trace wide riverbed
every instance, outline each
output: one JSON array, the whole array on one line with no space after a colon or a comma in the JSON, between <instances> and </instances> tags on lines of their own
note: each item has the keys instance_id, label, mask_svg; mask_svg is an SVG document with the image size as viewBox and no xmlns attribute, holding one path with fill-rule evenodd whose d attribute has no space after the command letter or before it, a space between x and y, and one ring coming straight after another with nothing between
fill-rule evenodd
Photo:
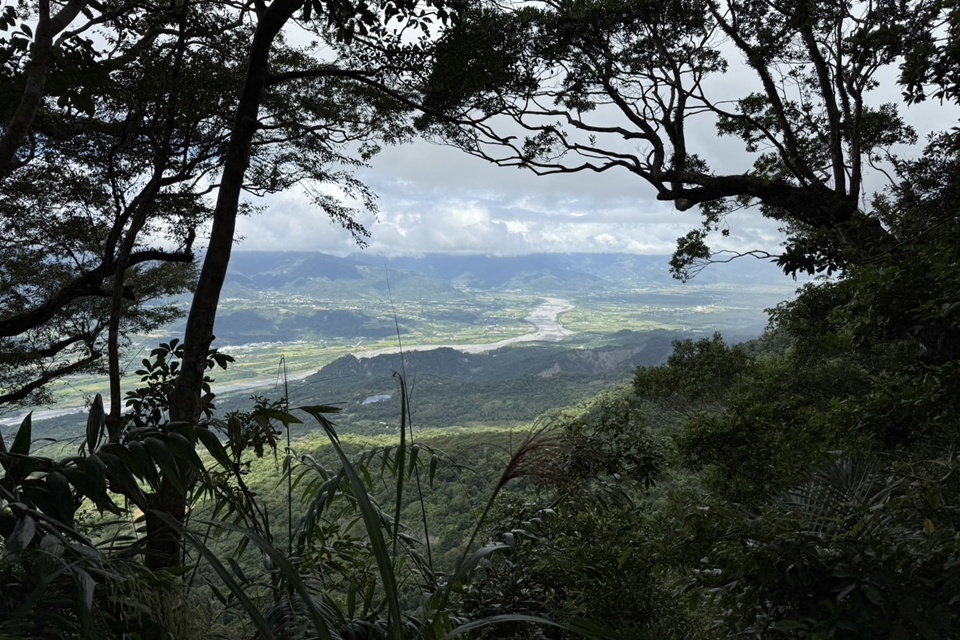
<instances>
[{"instance_id":1,"label":"wide riverbed","mask_svg":"<svg viewBox=\"0 0 960 640\"><path fill-rule=\"evenodd\" d=\"M532 332L491 343L471 344L432 344L404 346L402 350L406 352L432 350L442 348L451 348L468 353L480 353L523 342L540 341L557 342L575 333L563 327L559 319L562 314L575 309L575 305L567 300L556 298L545 298L543 303L535 308L524 320L535 327ZM400 352L400 347L362 351L352 354L358 358L367 358Z\"/></svg>"},{"instance_id":2,"label":"wide riverbed","mask_svg":"<svg viewBox=\"0 0 960 640\"><path fill-rule=\"evenodd\" d=\"M533 309L524 320L533 326L533 331L521 335L491 343L469 344L428 344L406 345L401 349L405 352L424 351L447 347L468 353L480 353L493 350L516 343L539 341L557 342L575 333L563 327L559 319L561 314L575 309L575 305L568 300L557 298L545 298L543 303ZM85 411L78 402L64 402L56 409L43 409L34 411L33 416L36 421ZM276 383L275 379L262 379L216 385L217 393L235 392L261 388ZM400 347L358 351L351 354L358 358L367 358L400 352ZM17 411L16 415L0 417L0 425L5 427L18 425L25 415ZM304 378L317 372L312 368L289 376L289 381Z\"/></svg>"}]
</instances>

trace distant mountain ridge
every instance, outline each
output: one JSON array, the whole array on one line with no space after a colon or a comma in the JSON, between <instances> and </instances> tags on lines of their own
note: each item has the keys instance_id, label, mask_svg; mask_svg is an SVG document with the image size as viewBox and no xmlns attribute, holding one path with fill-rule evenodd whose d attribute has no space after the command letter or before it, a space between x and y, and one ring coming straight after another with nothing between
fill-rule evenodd
<instances>
[{"instance_id":1,"label":"distant mountain ridge","mask_svg":"<svg viewBox=\"0 0 960 640\"><path fill-rule=\"evenodd\" d=\"M595 376L617 371L630 371L640 365L649 366L663 362L671 350L671 342L678 337L674 332L652 331L640 334L626 331L612 337L613 344L591 348L512 346L485 353L471 354L448 347L422 351L411 351L403 355L387 354L366 358L358 358L352 355L341 357L306 379L308 383L321 383L325 381L352 378L380 377L388 379L394 370L405 370L412 375L427 375L450 380L479 383L511 380L528 377L548 378L560 374L575 376Z\"/></svg>"},{"instance_id":2,"label":"distant mountain ridge","mask_svg":"<svg viewBox=\"0 0 960 640\"><path fill-rule=\"evenodd\" d=\"M520 256L425 254L420 257L385 257L361 253L343 258L317 252L264 252L236 251L232 256L227 278L227 286L279 290L303 286L305 281L314 280L367 282L378 289L385 286L387 277L398 282L411 277L435 281L448 286L501 290L536 288L540 292L560 291L587 286L622 286L625 282L668 285L675 282L669 272L669 255L599 254L532 254ZM782 280L783 274L771 263L747 258L702 271L697 278L699 284L715 284L719 282Z\"/></svg>"},{"instance_id":3,"label":"distant mountain ridge","mask_svg":"<svg viewBox=\"0 0 960 640\"><path fill-rule=\"evenodd\" d=\"M489 326L497 322L497 313L489 304L506 296L533 299L552 296L582 303L603 298L624 309L653 305L693 309L718 301L713 288L732 289L784 284L785 278L774 265L749 258L703 271L692 284L681 284L669 275L669 256L620 254L536 254L513 256L426 254L419 257L386 257L360 253L342 258L318 252L260 252L238 251L232 255L214 332L222 344L332 340L378 340L415 331L428 336L437 325Z\"/></svg>"},{"instance_id":4,"label":"distant mountain ridge","mask_svg":"<svg viewBox=\"0 0 960 640\"><path fill-rule=\"evenodd\" d=\"M576 403L602 390L628 381L637 366L655 366L666 359L678 334L666 331L635 332L623 331L609 336L603 345L548 343L511 346L480 354L470 354L450 348L366 357L344 356L325 366L318 372L290 385L290 397L293 404L335 404L343 408L340 420L349 425L368 425L383 421L391 425L398 415L399 401L394 372L404 372L412 397L414 418L420 427L440 427L468 423L507 423L533 420L549 409Z\"/></svg>"}]
</instances>

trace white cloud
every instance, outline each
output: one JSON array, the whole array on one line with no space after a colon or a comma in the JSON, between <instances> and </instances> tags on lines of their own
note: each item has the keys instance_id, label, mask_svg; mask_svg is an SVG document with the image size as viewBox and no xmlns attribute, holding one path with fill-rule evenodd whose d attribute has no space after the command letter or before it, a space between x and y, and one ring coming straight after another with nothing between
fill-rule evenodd
<instances>
[{"instance_id":1,"label":"white cloud","mask_svg":"<svg viewBox=\"0 0 960 640\"><path fill-rule=\"evenodd\" d=\"M596 176L596 185L584 180L582 175L539 178L530 174L491 166L445 148L420 143L388 153L363 176L378 194L379 218L364 213L360 218L372 234L367 251L385 255L418 254L438 252L511 255L538 252L582 252L671 253L678 238L700 222L696 212L677 212L670 204L656 201L651 190L636 177L625 173L616 181L610 175ZM237 227L243 237L240 248L267 250L316 250L343 255L358 249L350 236L302 195L292 192L272 197L264 213L241 220ZM778 244L777 225L748 211L731 216L731 235L717 244L723 248L774 250Z\"/></svg>"},{"instance_id":2,"label":"white cloud","mask_svg":"<svg viewBox=\"0 0 960 640\"><path fill-rule=\"evenodd\" d=\"M386 255L450 252L508 254L536 252L597 252L670 253L677 239L699 224L697 211L678 212L668 203L657 201L653 189L634 174L619 169L598 173L588 172L541 177L519 169L497 167L455 149L423 142L386 148L361 175L379 196L379 219L365 213L359 217L372 234L368 251ZM270 198L266 213L239 221L238 230L245 238L239 246L246 249L284 249L319 250L343 255L357 249L349 233L332 223L301 194L290 193ZM717 136L711 118L704 116L691 125L688 142L718 171L736 173L749 169L751 159L737 139ZM741 250L760 249L776 252L782 239L776 222L762 218L755 209L728 216L729 236L715 238L714 248ZM922 130L946 128L956 119L956 110L925 104L904 109L906 117ZM732 99L745 94L752 85L742 70L736 70L737 59L731 60L734 71L712 79L711 88ZM877 101L899 97L887 87L890 96L882 95Z\"/></svg>"}]
</instances>

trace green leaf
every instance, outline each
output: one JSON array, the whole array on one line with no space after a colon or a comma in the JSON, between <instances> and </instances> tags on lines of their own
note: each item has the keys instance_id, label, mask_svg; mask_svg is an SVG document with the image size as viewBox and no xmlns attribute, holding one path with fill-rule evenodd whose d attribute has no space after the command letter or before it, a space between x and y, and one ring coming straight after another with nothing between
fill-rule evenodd
<instances>
[{"instance_id":1,"label":"green leaf","mask_svg":"<svg viewBox=\"0 0 960 640\"><path fill-rule=\"evenodd\" d=\"M180 460L186 463L194 470L202 469L203 463L197 454L194 445L190 440L180 433L171 431L164 434L163 440L167 445L170 451Z\"/></svg>"},{"instance_id":2,"label":"green leaf","mask_svg":"<svg viewBox=\"0 0 960 640\"><path fill-rule=\"evenodd\" d=\"M268 541L254 532L239 526L224 522L206 521L211 525L239 533L257 545L272 561L284 580L288 582L299 595L310 616L317 634L322 640L333 640L329 628L328 623L324 618L322 612L317 608L313 597L297 571L284 554ZM204 546L205 551L201 551L206 558L213 553ZM230 582L236 585L231 576ZM243 593L236 595L246 597ZM218 569L218 574L222 576Z\"/></svg>"},{"instance_id":3,"label":"green leaf","mask_svg":"<svg viewBox=\"0 0 960 640\"><path fill-rule=\"evenodd\" d=\"M388 628L395 639L404 637L402 613L399 602L399 595L394 572L394 566L382 532L380 511L372 504L363 481L356 472L339 443L338 438L330 423L323 414L323 407L302 407L300 408L314 416L324 429L341 463L344 473L352 486L359 510L363 519L381 578L383 591L388 607Z\"/></svg>"},{"instance_id":4,"label":"green leaf","mask_svg":"<svg viewBox=\"0 0 960 640\"><path fill-rule=\"evenodd\" d=\"M95 397L87 417L86 434L86 447L88 453L93 453L99 445L101 440L105 423L105 414L102 396L98 393Z\"/></svg>"},{"instance_id":5,"label":"green leaf","mask_svg":"<svg viewBox=\"0 0 960 640\"><path fill-rule=\"evenodd\" d=\"M61 472L53 471L46 475L45 480L47 486L49 490L53 512L49 514L67 525L72 525L73 521L74 509L73 498L67 478Z\"/></svg>"},{"instance_id":6,"label":"green leaf","mask_svg":"<svg viewBox=\"0 0 960 640\"><path fill-rule=\"evenodd\" d=\"M91 500L100 512L107 511L119 515L121 510L107 494L107 484L104 478L103 462L97 459L98 467L93 467L84 460L77 466L64 466L60 471L69 482L82 494Z\"/></svg>"},{"instance_id":7,"label":"green leaf","mask_svg":"<svg viewBox=\"0 0 960 640\"><path fill-rule=\"evenodd\" d=\"M779 621L771 625L771 628L777 631L786 632L800 630L804 630L809 628L809 623L803 620L788 619Z\"/></svg>"},{"instance_id":8,"label":"green leaf","mask_svg":"<svg viewBox=\"0 0 960 640\"><path fill-rule=\"evenodd\" d=\"M94 595L96 584L91 575L86 571L78 567L71 568L71 572L78 595L78 600L81 604L80 611L81 622L85 631L84 635L88 638L97 638L96 629L92 619L92 615Z\"/></svg>"},{"instance_id":9,"label":"green leaf","mask_svg":"<svg viewBox=\"0 0 960 640\"><path fill-rule=\"evenodd\" d=\"M261 408L254 411L254 415L262 415L268 418L276 420L284 425L297 424L302 424L303 422L298 418L290 413L281 410L270 408Z\"/></svg>"},{"instance_id":10,"label":"green leaf","mask_svg":"<svg viewBox=\"0 0 960 640\"><path fill-rule=\"evenodd\" d=\"M868 583L863 583L860 588L869 601L878 607L882 607L884 604L884 599L882 594L878 588Z\"/></svg>"},{"instance_id":11,"label":"green leaf","mask_svg":"<svg viewBox=\"0 0 960 640\"><path fill-rule=\"evenodd\" d=\"M117 456L106 453L100 453L99 456L110 472L111 480L111 489L115 492L123 495L129 499L142 510L148 509L146 498L126 464ZM91 497L96 503L96 498ZM102 508L98 502L98 507Z\"/></svg>"},{"instance_id":12,"label":"green leaf","mask_svg":"<svg viewBox=\"0 0 960 640\"><path fill-rule=\"evenodd\" d=\"M31 542L36 532L36 523L31 516L24 514L19 518L10 534L6 539L4 550L4 556L14 555L22 552Z\"/></svg>"},{"instance_id":13,"label":"green leaf","mask_svg":"<svg viewBox=\"0 0 960 640\"><path fill-rule=\"evenodd\" d=\"M319 420L316 414L335 414L343 411L340 407L329 405L312 405L308 406L301 406L300 409L309 413Z\"/></svg>"},{"instance_id":14,"label":"green leaf","mask_svg":"<svg viewBox=\"0 0 960 640\"><path fill-rule=\"evenodd\" d=\"M233 557L229 557L227 560L230 567L233 571L235 575L239 578L242 583L248 583L249 580L243 571L239 563Z\"/></svg>"},{"instance_id":15,"label":"green leaf","mask_svg":"<svg viewBox=\"0 0 960 640\"><path fill-rule=\"evenodd\" d=\"M94 501L98 503L106 497L107 486L106 479L106 462L103 456L96 454L89 454L84 461L84 467L91 491L94 497Z\"/></svg>"},{"instance_id":16,"label":"green leaf","mask_svg":"<svg viewBox=\"0 0 960 640\"><path fill-rule=\"evenodd\" d=\"M166 444L158 438L150 437L146 437L143 441L151 456L158 466L166 479L177 489L183 491L183 483L179 468L173 455Z\"/></svg>"},{"instance_id":17,"label":"green leaf","mask_svg":"<svg viewBox=\"0 0 960 640\"><path fill-rule=\"evenodd\" d=\"M420 449L419 445L415 444L410 447L410 467L408 471L408 477L412 477L415 470L419 455Z\"/></svg>"},{"instance_id":18,"label":"green leaf","mask_svg":"<svg viewBox=\"0 0 960 640\"><path fill-rule=\"evenodd\" d=\"M463 583L466 578L481 561L491 557L495 554L510 550L511 546L503 543L493 543L476 550L473 552L460 563L455 572L450 578L450 584Z\"/></svg>"},{"instance_id":19,"label":"green leaf","mask_svg":"<svg viewBox=\"0 0 960 640\"><path fill-rule=\"evenodd\" d=\"M309 413L319 422L326 432L328 436L333 438L336 442L340 442L334 425L324 414L329 413L333 413L340 410L338 408L321 405L317 406L304 406L299 408Z\"/></svg>"},{"instance_id":20,"label":"green leaf","mask_svg":"<svg viewBox=\"0 0 960 640\"><path fill-rule=\"evenodd\" d=\"M32 410L22 421L14 440L10 449L10 454L29 455L32 438Z\"/></svg>"},{"instance_id":21,"label":"green leaf","mask_svg":"<svg viewBox=\"0 0 960 640\"><path fill-rule=\"evenodd\" d=\"M355 618L357 587L356 581L351 580L348 588L346 605L347 603L347 614L348 618Z\"/></svg>"},{"instance_id":22,"label":"green leaf","mask_svg":"<svg viewBox=\"0 0 960 640\"><path fill-rule=\"evenodd\" d=\"M159 477L149 452L143 442L138 440L133 440L127 444L125 448L129 455L124 457L118 452L128 464L131 473L146 480L151 486L155 487L159 485Z\"/></svg>"},{"instance_id":23,"label":"green leaf","mask_svg":"<svg viewBox=\"0 0 960 640\"><path fill-rule=\"evenodd\" d=\"M167 514L157 513L158 517L166 521L169 525L181 530L184 540L193 546L206 561L223 582L230 592L239 602L249 616L251 621L258 630L261 638L265 640L273 640L274 636L269 625L256 605L250 600L245 591L236 581L230 570L226 568L213 551L207 546L194 534L188 530L183 530L180 524ZM226 523L213 523L223 527Z\"/></svg>"},{"instance_id":24,"label":"green leaf","mask_svg":"<svg viewBox=\"0 0 960 640\"><path fill-rule=\"evenodd\" d=\"M198 439L204 446L218 464L226 470L231 470L235 467L226 450L220 440L214 432L199 425L196 429L196 435Z\"/></svg>"}]
</instances>

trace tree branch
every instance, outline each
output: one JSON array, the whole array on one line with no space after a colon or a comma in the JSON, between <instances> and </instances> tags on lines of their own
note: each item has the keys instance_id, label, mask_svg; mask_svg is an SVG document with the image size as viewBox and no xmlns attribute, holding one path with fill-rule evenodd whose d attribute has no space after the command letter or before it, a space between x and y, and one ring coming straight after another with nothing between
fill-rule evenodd
<instances>
[{"instance_id":1,"label":"tree branch","mask_svg":"<svg viewBox=\"0 0 960 640\"><path fill-rule=\"evenodd\" d=\"M52 50L53 36L63 30L80 13L87 0L69 0L55 16L50 16L50 0L39 0L39 13L30 60L27 66L24 90L16 110L0 139L0 178L4 177L17 168L16 155L31 130L35 116L43 102L46 79L55 61Z\"/></svg>"},{"instance_id":2,"label":"tree branch","mask_svg":"<svg viewBox=\"0 0 960 640\"><path fill-rule=\"evenodd\" d=\"M27 398L30 394L53 380L81 371L92 364L100 358L102 354L94 353L87 357L72 363L45 372L36 379L14 391L0 394L0 404L8 404L18 402Z\"/></svg>"}]
</instances>

